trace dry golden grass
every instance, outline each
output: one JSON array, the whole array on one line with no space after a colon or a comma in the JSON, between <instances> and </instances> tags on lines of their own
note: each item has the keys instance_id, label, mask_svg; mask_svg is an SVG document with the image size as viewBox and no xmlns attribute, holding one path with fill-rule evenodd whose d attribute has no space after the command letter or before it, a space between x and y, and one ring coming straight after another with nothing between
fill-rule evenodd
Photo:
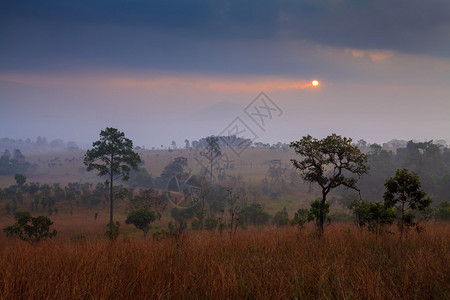
<instances>
[{"instance_id":1,"label":"dry golden grass","mask_svg":"<svg viewBox=\"0 0 450 300\"><path fill-rule=\"evenodd\" d=\"M325 236L320 240L307 229L301 233L295 228L270 228L241 230L233 239L215 232L190 232L181 238L169 237L159 240L136 238L127 239L121 238L114 243L98 237L88 238L83 241L71 241L68 237L72 229L59 224L62 235L53 240L34 245L16 240L8 240L3 235L0 239L0 294L2 299L34 298L39 299L116 299L175 298L228 298L276 299L285 298L338 299L447 299L450 294L449 284L450 280L450 225L446 223L428 223L424 233L410 233L407 241L399 241L397 235L387 235L377 240L370 234L352 229L351 234L347 229L352 226L343 224L327 227ZM97 231L106 229L99 225Z\"/></svg>"}]
</instances>

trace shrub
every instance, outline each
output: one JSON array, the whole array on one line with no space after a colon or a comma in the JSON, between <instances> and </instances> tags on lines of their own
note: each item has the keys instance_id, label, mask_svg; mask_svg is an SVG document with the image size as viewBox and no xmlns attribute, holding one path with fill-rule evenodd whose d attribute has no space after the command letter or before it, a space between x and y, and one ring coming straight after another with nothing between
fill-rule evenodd
<instances>
[{"instance_id":1,"label":"shrub","mask_svg":"<svg viewBox=\"0 0 450 300\"><path fill-rule=\"evenodd\" d=\"M437 208L435 215L435 218L439 220L450 220L450 201L442 201Z\"/></svg>"},{"instance_id":2,"label":"shrub","mask_svg":"<svg viewBox=\"0 0 450 300\"><path fill-rule=\"evenodd\" d=\"M204 225L207 230L213 230L217 227L218 223L218 220L214 218L208 217L210 218L206 218L204 222Z\"/></svg>"},{"instance_id":3,"label":"shrub","mask_svg":"<svg viewBox=\"0 0 450 300\"><path fill-rule=\"evenodd\" d=\"M38 242L43 239L51 238L57 235L57 230L50 231L50 227L53 223L49 218L44 216L32 217L29 212L16 212L15 217L17 222L11 226L6 226L3 230L7 235L9 237L14 237L16 236L23 240L31 242Z\"/></svg>"},{"instance_id":4,"label":"shrub","mask_svg":"<svg viewBox=\"0 0 450 300\"><path fill-rule=\"evenodd\" d=\"M279 226L285 226L289 224L289 217L285 207L283 210L277 212L273 218L272 224Z\"/></svg>"}]
</instances>

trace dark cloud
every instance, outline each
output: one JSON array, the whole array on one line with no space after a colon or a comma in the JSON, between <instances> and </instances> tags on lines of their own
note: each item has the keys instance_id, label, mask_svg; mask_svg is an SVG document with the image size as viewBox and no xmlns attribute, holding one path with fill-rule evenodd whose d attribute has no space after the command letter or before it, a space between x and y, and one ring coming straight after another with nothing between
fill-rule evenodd
<instances>
[{"instance_id":1,"label":"dark cloud","mask_svg":"<svg viewBox=\"0 0 450 300\"><path fill-rule=\"evenodd\" d=\"M62 69L90 66L129 68L184 69L198 71L206 71L268 73L294 73L299 66L283 57L282 44L303 39L320 45L364 49L385 49L408 53L450 57L450 0L413 1L401 0L324 0L291 0L275 1L263 0L205 1L201 0L187 1L166 0L162 1L127 0L93 1L11 1L2 1L0 12L0 68L7 70L27 69L31 68ZM306 60L302 66L304 70L309 68Z\"/></svg>"}]
</instances>

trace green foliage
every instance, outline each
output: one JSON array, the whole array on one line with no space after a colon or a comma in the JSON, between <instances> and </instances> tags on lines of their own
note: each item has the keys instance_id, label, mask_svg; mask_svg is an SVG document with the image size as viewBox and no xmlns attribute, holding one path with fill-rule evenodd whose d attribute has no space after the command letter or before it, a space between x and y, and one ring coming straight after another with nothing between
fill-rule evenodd
<instances>
[{"instance_id":1,"label":"green foliage","mask_svg":"<svg viewBox=\"0 0 450 300\"><path fill-rule=\"evenodd\" d=\"M399 228L401 233L400 237L401 239L405 229L404 226L413 227L417 228L418 224L414 220L414 214L406 211L411 210L416 210L423 211L431 204L432 200L421 188L421 182L418 176L415 172L410 172L406 169L397 169L395 175L387 180L385 184L386 190L384 197L385 206L389 208L394 207L400 214Z\"/></svg>"},{"instance_id":2,"label":"green foliage","mask_svg":"<svg viewBox=\"0 0 450 300\"><path fill-rule=\"evenodd\" d=\"M395 218L395 214L393 210L381 202L372 202L368 203L363 201L354 200L349 206L352 211L355 218L357 224L361 229L367 225L369 230L370 231L376 233L377 237L381 233L381 229L386 225L392 224Z\"/></svg>"},{"instance_id":3,"label":"green foliage","mask_svg":"<svg viewBox=\"0 0 450 300\"><path fill-rule=\"evenodd\" d=\"M141 163L141 159L139 155L133 151L133 144L131 140L126 138L123 132L121 132L114 128L107 128L101 131L100 136L100 140L93 143L93 149L88 150L85 155L84 162L87 167L87 171L95 170L99 171L99 176L103 176L107 175L112 176L118 175L124 180L128 179L131 167L137 170L138 168L138 163Z\"/></svg>"},{"instance_id":4,"label":"green foliage","mask_svg":"<svg viewBox=\"0 0 450 300\"><path fill-rule=\"evenodd\" d=\"M146 237L148 232L150 228L150 224L156 220L157 218L157 214L153 211L149 210L145 208L141 208L131 212L127 217L125 223L128 224L132 224L138 229L142 230L144 233L144 237Z\"/></svg>"},{"instance_id":5,"label":"green foliage","mask_svg":"<svg viewBox=\"0 0 450 300\"><path fill-rule=\"evenodd\" d=\"M151 174L144 168L139 168L138 172L133 169L130 172L130 178L128 182L130 186L135 187L147 188L151 188L153 184L153 178Z\"/></svg>"},{"instance_id":6,"label":"green foliage","mask_svg":"<svg viewBox=\"0 0 450 300\"><path fill-rule=\"evenodd\" d=\"M26 177L25 175L18 173L16 174L15 175L15 179L16 183L20 190L22 190L27 178Z\"/></svg>"},{"instance_id":7,"label":"green foliage","mask_svg":"<svg viewBox=\"0 0 450 300\"><path fill-rule=\"evenodd\" d=\"M131 140L126 138L123 132L118 131L117 129L108 127L100 132L100 140L93 143L93 148L87 151L84 158L84 163L89 171L96 169L99 176L108 176L108 181L110 189L109 193L110 199L110 222L109 222L111 234L114 232L113 212L113 182L117 179L128 180L131 168L138 170L138 165L141 161L140 155L133 151L133 144Z\"/></svg>"},{"instance_id":8,"label":"green foliage","mask_svg":"<svg viewBox=\"0 0 450 300\"><path fill-rule=\"evenodd\" d=\"M267 225L270 219L270 214L264 211L264 206L261 204L257 203L253 203L248 206L241 208L238 214L238 216L239 224L244 226L247 225Z\"/></svg>"},{"instance_id":9,"label":"green foliage","mask_svg":"<svg viewBox=\"0 0 450 300\"><path fill-rule=\"evenodd\" d=\"M219 221L215 218L208 217L210 218L206 218L204 222L204 227L208 230L215 230L213 229L217 228L218 222Z\"/></svg>"},{"instance_id":10,"label":"green foliage","mask_svg":"<svg viewBox=\"0 0 450 300\"><path fill-rule=\"evenodd\" d=\"M361 231L363 229L362 228L366 226L369 220L369 204L366 202L359 200L355 200L347 207L351 209L355 219L355 221Z\"/></svg>"},{"instance_id":11,"label":"green foliage","mask_svg":"<svg viewBox=\"0 0 450 300\"><path fill-rule=\"evenodd\" d=\"M283 210L277 212L274 216L272 222L274 225L281 226L285 226L289 224L289 217L286 209L284 206Z\"/></svg>"},{"instance_id":12,"label":"green foliage","mask_svg":"<svg viewBox=\"0 0 450 300\"><path fill-rule=\"evenodd\" d=\"M331 222L329 215L330 209L330 204L327 202L324 203L320 200L316 200L311 203L311 207L308 213L308 217L307 218L308 222L313 221L320 234L320 222L321 210L323 213L323 219L328 221L326 222L329 223ZM321 208L322 204L323 203L323 207L322 206Z\"/></svg>"},{"instance_id":13,"label":"green foliage","mask_svg":"<svg viewBox=\"0 0 450 300\"><path fill-rule=\"evenodd\" d=\"M437 208L435 215L435 218L439 220L446 220L446 221L450 220L450 201L442 201Z\"/></svg>"},{"instance_id":14,"label":"green foliage","mask_svg":"<svg viewBox=\"0 0 450 300\"><path fill-rule=\"evenodd\" d=\"M380 145L372 144L368 153L368 161L370 165L370 176L365 176L358 185L366 199L375 200L382 198L384 190L381 188L387 179L393 175L396 169L406 168L417 173L422 182L422 186L429 194L433 195L433 202L438 205L441 201L447 200L450 193L450 149L437 144L433 144L433 141L422 142L418 143L409 141L405 148L396 148L396 153L382 149Z\"/></svg>"},{"instance_id":15,"label":"green foliage","mask_svg":"<svg viewBox=\"0 0 450 300\"><path fill-rule=\"evenodd\" d=\"M296 210L294 217L290 222L291 225L296 226L300 229L303 229L304 225L308 222L308 218L309 210L307 209L301 209L303 208Z\"/></svg>"},{"instance_id":16,"label":"green foliage","mask_svg":"<svg viewBox=\"0 0 450 300\"><path fill-rule=\"evenodd\" d=\"M174 232L175 228L175 226L173 222L171 221L169 221L168 226L169 231L172 233Z\"/></svg>"},{"instance_id":17,"label":"green foliage","mask_svg":"<svg viewBox=\"0 0 450 300\"><path fill-rule=\"evenodd\" d=\"M119 235L119 230L120 224L119 222L113 223L115 222L111 222L107 225L109 228L105 233L105 235L110 239L108 240L113 241L117 240L117 239Z\"/></svg>"},{"instance_id":18,"label":"green foliage","mask_svg":"<svg viewBox=\"0 0 450 300\"><path fill-rule=\"evenodd\" d=\"M15 218L17 222L11 226L6 226L3 230L7 235L8 237L12 237L16 236L23 240L31 242L38 242L42 240L56 236L57 232L56 230L50 231L50 227L53 223L50 219L44 216L33 217L27 212L15 212Z\"/></svg>"},{"instance_id":19,"label":"green foliage","mask_svg":"<svg viewBox=\"0 0 450 300\"><path fill-rule=\"evenodd\" d=\"M325 206L327 194L333 189L342 186L359 191L356 184L360 176L366 173L369 168L367 164L367 156L361 152L357 146L352 145L352 139L333 134L320 140L314 138L309 135L304 137L299 141L291 142L290 147L294 148L295 152L302 157L301 161L294 159L290 159L293 164L300 172L300 176L306 181L313 183L317 183L322 189L322 199L318 207L316 224L320 235L323 234L323 226L325 218Z\"/></svg>"},{"instance_id":20,"label":"green foliage","mask_svg":"<svg viewBox=\"0 0 450 300\"><path fill-rule=\"evenodd\" d=\"M395 214L393 210L385 205L384 203L380 202L373 202L368 204L367 219L369 225L368 229L376 234L377 238L380 233L381 233L381 229L386 225L392 224L395 218Z\"/></svg>"},{"instance_id":21,"label":"green foliage","mask_svg":"<svg viewBox=\"0 0 450 300\"><path fill-rule=\"evenodd\" d=\"M191 228L194 230L200 230L201 228L201 222L200 220L196 218L197 219L194 219L191 223Z\"/></svg>"},{"instance_id":22,"label":"green foliage","mask_svg":"<svg viewBox=\"0 0 450 300\"><path fill-rule=\"evenodd\" d=\"M141 208L145 208L159 212L164 211L167 207L167 198L163 199L163 196L158 196L158 191L151 189L147 189L145 190L141 190L138 195L130 199L129 203L129 207L134 210ZM167 197L166 193L164 196Z\"/></svg>"},{"instance_id":23,"label":"green foliage","mask_svg":"<svg viewBox=\"0 0 450 300\"><path fill-rule=\"evenodd\" d=\"M161 177L164 178L170 179L172 177L180 174L183 173L188 164L187 158L185 157L177 157L171 162L165 166L161 174Z\"/></svg>"},{"instance_id":24,"label":"green foliage","mask_svg":"<svg viewBox=\"0 0 450 300\"><path fill-rule=\"evenodd\" d=\"M177 223L177 228L180 233L184 231L187 227L187 221L192 219L195 216L196 212L196 208L195 206L193 207L185 208L181 209L177 208L176 207L171 210L171 216Z\"/></svg>"}]
</instances>

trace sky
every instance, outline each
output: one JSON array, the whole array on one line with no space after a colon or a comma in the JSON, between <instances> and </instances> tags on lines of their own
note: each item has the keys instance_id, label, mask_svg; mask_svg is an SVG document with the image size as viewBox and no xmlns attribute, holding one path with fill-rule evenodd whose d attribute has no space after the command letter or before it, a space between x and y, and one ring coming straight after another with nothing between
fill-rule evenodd
<instances>
[{"instance_id":1,"label":"sky","mask_svg":"<svg viewBox=\"0 0 450 300\"><path fill-rule=\"evenodd\" d=\"M72 1L2 0L0 12L0 137L35 139L39 136L46 136L48 140L59 138L88 147L106 127L118 128L137 145L148 147L170 146L172 139L180 146L185 139L194 140L211 135L237 133L256 142L291 142L308 134L320 138L335 133L358 140L382 143L392 139L417 140L443 139L450 142L450 0L294 0L148 1L144 0ZM319 80L319 87L312 86L311 80Z\"/></svg>"}]
</instances>

